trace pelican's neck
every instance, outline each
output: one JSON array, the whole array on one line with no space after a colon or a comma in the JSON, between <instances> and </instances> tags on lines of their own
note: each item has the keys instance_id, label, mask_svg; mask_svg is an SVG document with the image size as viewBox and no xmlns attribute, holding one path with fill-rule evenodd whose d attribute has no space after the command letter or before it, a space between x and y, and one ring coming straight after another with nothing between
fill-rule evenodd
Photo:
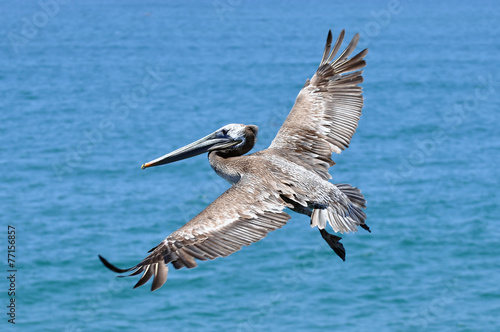
<instances>
[{"instance_id":1,"label":"pelican's neck","mask_svg":"<svg viewBox=\"0 0 500 332\"><path fill-rule=\"evenodd\" d=\"M210 152L208 156L210 165L219 176L223 178L230 183L234 184L240 180L241 176L241 171L238 166L239 157L223 157L220 151L214 151Z\"/></svg>"}]
</instances>

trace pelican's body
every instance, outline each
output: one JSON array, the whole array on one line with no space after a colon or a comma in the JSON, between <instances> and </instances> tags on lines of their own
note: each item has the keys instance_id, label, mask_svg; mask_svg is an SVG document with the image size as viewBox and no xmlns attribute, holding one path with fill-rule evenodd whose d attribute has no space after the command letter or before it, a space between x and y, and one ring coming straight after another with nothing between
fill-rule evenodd
<instances>
[{"instance_id":1,"label":"pelican's body","mask_svg":"<svg viewBox=\"0 0 500 332\"><path fill-rule=\"evenodd\" d=\"M369 230L365 223L365 200L358 189L347 184L334 184L328 181L331 177L327 170L335 163L331 160L332 152L339 153L346 148L357 126L363 104L362 89L358 85L362 80L360 68L365 66L364 58L367 49L348 59L359 39L357 34L339 58L334 58L341 45L344 34L343 30L330 53L332 39L330 31L320 66L312 79L307 81L296 100L295 105L269 148L246 156L257 140L258 129L255 125L230 124L195 142L143 165L144 168L170 163L207 152L210 164L216 173L233 185L199 214L151 250L151 254L134 267L124 270L115 267L101 257L104 264L115 272L133 271L132 275L144 273L135 287L141 286L154 276L152 290L162 287L167 278L168 271L167 264L172 263L175 268L194 268L197 264L195 259L204 260L230 255L241 248L265 237L268 232L281 227L291 218L284 210L288 208L311 217L311 227L318 227L322 236L336 253L344 260L345 252L339 237L330 234L325 231L327 223L337 232L356 231L358 226Z\"/></svg>"}]
</instances>

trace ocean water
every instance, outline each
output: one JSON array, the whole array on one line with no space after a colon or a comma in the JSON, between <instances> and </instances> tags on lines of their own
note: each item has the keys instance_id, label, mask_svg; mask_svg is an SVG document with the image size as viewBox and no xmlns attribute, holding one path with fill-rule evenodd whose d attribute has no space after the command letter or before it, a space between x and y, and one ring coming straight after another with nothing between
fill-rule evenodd
<instances>
[{"instance_id":1,"label":"ocean water","mask_svg":"<svg viewBox=\"0 0 500 332\"><path fill-rule=\"evenodd\" d=\"M1 227L2 277L1 330L34 331L292 331L500 331L500 194L500 138L498 132L500 101L499 19L500 5L494 1L334 1L326 2L218 0L205 2L121 1L1 1L0 48ZM256 151L267 147L284 120L306 78L311 77L320 61L328 28L336 35L345 27L348 39L361 32L360 48L369 47L364 78L365 108L350 148L334 158L337 163L331 170L335 182L347 182L361 188L368 202L367 215L371 231L342 236L348 259L343 263L308 224L308 217L291 212L292 220L282 229L226 258L200 263L196 269L171 270L166 285L152 294L147 286L132 290L136 278L117 278L98 261L99 253L123 268L139 262L148 250L203 209L230 185L215 175L204 156L141 172L141 164L201 137L228 123L256 124L260 129ZM15 227L15 326L7 321L10 304L7 254L9 225Z\"/></svg>"}]
</instances>

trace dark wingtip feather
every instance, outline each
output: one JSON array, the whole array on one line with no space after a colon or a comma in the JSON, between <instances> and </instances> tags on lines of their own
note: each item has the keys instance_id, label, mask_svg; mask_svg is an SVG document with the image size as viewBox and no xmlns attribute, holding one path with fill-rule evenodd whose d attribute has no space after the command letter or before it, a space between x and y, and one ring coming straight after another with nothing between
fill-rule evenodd
<instances>
[{"instance_id":1,"label":"dark wingtip feather","mask_svg":"<svg viewBox=\"0 0 500 332\"><path fill-rule=\"evenodd\" d=\"M158 245L154 247L147 252L150 253L154 251L159 245Z\"/></svg>"},{"instance_id":2,"label":"dark wingtip feather","mask_svg":"<svg viewBox=\"0 0 500 332\"><path fill-rule=\"evenodd\" d=\"M100 255L98 255L99 258L104 265L109 269L114 272L119 273L123 273L128 271L131 269L122 269L118 268L110 263L103 257Z\"/></svg>"},{"instance_id":3,"label":"dark wingtip feather","mask_svg":"<svg viewBox=\"0 0 500 332\"><path fill-rule=\"evenodd\" d=\"M333 49L330 53L330 54L326 60L326 62L330 63L333 59L337 53L340 48L344 38L345 34L345 29L343 29L340 33L336 41Z\"/></svg>"},{"instance_id":4,"label":"dark wingtip feather","mask_svg":"<svg viewBox=\"0 0 500 332\"><path fill-rule=\"evenodd\" d=\"M143 272L145 268L145 266L142 266L137 269L137 270L127 276L135 276Z\"/></svg>"},{"instance_id":5,"label":"dark wingtip feather","mask_svg":"<svg viewBox=\"0 0 500 332\"><path fill-rule=\"evenodd\" d=\"M320 67L323 63L324 64L330 53L332 41L332 34L330 29L327 36L327 38L326 43L324 51L321 62L320 63Z\"/></svg>"},{"instance_id":6,"label":"dark wingtip feather","mask_svg":"<svg viewBox=\"0 0 500 332\"><path fill-rule=\"evenodd\" d=\"M139 280L135 285L133 288L137 288L145 284L154 274L153 270L151 265L146 268L147 269Z\"/></svg>"},{"instance_id":7,"label":"dark wingtip feather","mask_svg":"<svg viewBox=\"0 0 500 332\"><path fill-rule=\"evenodd\" d=\"M155 274L151 288L151 291L154 291L158 289L163 286L167 279L168 272L168 268L162 261L161 263L157 263Z\"/></svg>"}]
</instances>

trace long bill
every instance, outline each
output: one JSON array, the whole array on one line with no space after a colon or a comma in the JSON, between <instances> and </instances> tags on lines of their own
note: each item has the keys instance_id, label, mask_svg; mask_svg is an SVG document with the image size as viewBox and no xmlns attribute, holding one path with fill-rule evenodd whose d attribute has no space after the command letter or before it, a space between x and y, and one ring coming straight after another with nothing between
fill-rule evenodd
<instances>
[{"instance_id":1,"label":"long bill","mask_svg":"<svg viewBox=\"0 0 500 332\"><path fill-rule=\"evenodd\" d=\"M178 161L199 155L203 153L215 150L228 148L240 143L240 140L234 140L230 137L218 137L217 132L213 133L163 156L142 165L141 169L162 165Z\"/></svg>"}]
</instances>

